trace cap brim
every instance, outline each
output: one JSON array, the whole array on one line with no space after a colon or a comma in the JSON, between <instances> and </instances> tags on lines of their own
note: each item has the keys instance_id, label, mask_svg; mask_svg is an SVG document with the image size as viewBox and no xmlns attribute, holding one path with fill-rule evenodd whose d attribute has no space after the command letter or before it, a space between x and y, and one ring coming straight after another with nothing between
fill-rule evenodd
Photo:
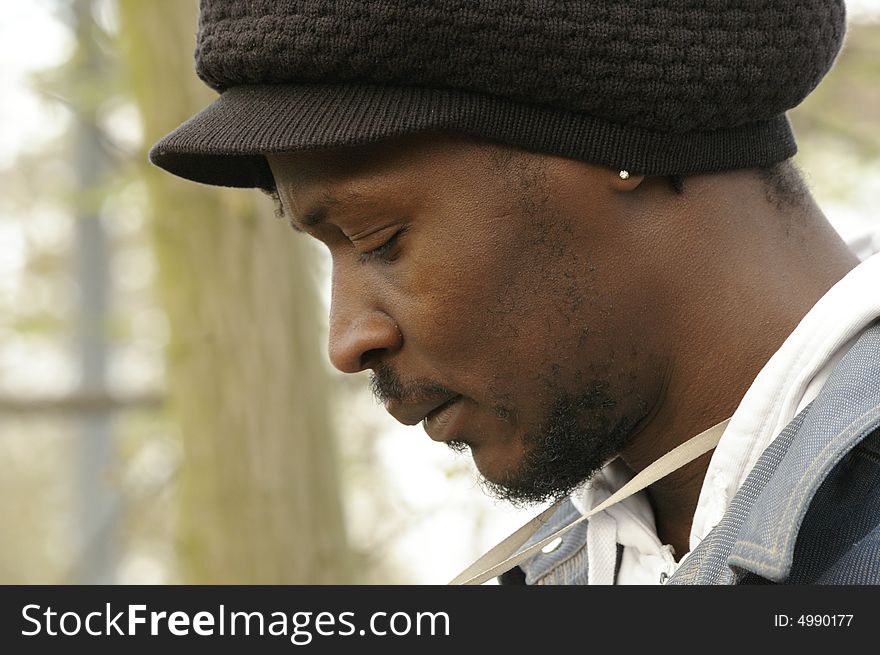
<instances>
[{"instance_id":1,"label":"cap brim","mask_svg":"<svg viewBox=\"0 0 880 655\"><path fill-rule=\"evenodd\" d=\"M670 134L619 125L582 114L551 107L519 103L504 98L456 90L352 84L239 85L223 92L217 100L158 142L150 151L150 161L174 174L195 181L219 186L272 188L275 184L264 154L355 145L421 132L456 132L494 140L541 152L546 152L649 175L682 174L758 166L786 159L797 151L786 115L723 130Z\"/></svg>"},{"instance_id":2,"label":"cap brim","mask_svg":"<svg viewBox=\"0 0 880 655\"><path fill-rule=\"evenodd\" d=\"M367 143L395 136L441 129L464 129L480 111L472 96L468 102L457 92L414 88L355 85L248 85L233 87L221 94L217 100L156 143L149 153L150 161L176 175L198 182L221 186L270 188L275 184L264 154L285 151L326 148Z\"/></svg>"}]
</instances>

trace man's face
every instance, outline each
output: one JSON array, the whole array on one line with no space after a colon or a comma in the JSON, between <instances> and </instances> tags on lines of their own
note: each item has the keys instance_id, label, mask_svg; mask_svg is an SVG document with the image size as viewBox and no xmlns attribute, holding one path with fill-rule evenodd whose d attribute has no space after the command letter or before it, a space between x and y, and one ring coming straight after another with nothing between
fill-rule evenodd
<instances>
[{"instance_id":1,"label":"man's face","mask_svg":"<svg viewBox=\"0 0 880 655\"><path fill-rule=\"evenodd\" d=\"M327 245L333 260L329 352L333 364L343 372L373 371L372 388L391 414L406 424L422 423L430 437L456 448L469 447L479 470L493 493L516 502L540 501L567 493L625 446L657 397L659 363L652 357L654 326L649 292L634 253L626 252L626 230L621 228L605 170L561 158L531 154L496 145L453 137L414 137L364 147L268 156L290 222Z\"/></svg>"}]
</instances>

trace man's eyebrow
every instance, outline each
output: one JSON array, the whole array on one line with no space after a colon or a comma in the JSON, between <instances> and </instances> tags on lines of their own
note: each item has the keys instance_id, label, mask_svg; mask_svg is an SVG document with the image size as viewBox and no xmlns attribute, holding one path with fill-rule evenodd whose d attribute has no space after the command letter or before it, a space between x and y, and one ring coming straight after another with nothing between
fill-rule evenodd
<instances>
[{"instance_id":1,"label":"man's eyebrow","mask_svg":"<svg viewBox=\"0 0 880 655\"><path fill-rule=\"evenodd\" d=\"M367 204L368 200L363 194L353 191L347 191L341 194L324 193L321 198L303 213L298 225L292 216L289 223L293 229L298 232L304 232L303 228L313 227L326 221L332 209L341 205Z\"/></svg>"}]
</instances>

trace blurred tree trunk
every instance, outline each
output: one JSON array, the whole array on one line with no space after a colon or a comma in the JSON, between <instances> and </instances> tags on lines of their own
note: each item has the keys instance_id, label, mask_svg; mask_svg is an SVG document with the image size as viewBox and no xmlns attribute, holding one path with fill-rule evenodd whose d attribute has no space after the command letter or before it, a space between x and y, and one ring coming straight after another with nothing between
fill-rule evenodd
<instances>
[{"instance_id":1,"label":"blurred tree trunk","mask_svg":"<svg viewBox=\"0 0 880 655\"><path fill-rule=\"evenodd\" d=\"M185 455L180 477L182 500L180 523L182 574L187 583L353 583L351 554L346 541L328 399L330 391L321 342L323 310L316 291L316 253L273 216L271 202L256 191L217 189L179 180L144 163L152 214L152 229L159 268L159 293L170 320L171 338L168 366L170 405L181 428ZM120 0L120 37L125 66L142 118L147 146L215 97L194 75L192 57L196 19L196 2Z\"/></svg>"}]
</instances>

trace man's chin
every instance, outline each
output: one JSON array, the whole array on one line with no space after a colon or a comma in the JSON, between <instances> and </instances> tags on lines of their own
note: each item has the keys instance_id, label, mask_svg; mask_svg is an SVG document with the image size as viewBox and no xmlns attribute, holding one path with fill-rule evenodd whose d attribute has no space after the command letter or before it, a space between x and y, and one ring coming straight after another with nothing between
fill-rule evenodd
<instances>
[{"instance_id":1,"label":"man's chin","mask_svg":"<svg viewBox=\"0 0 880 655\"><path fill-rule=\"evenodd\" d=\"M464 454L470 447L466 442L453 440L446 443L447 447L451 450L457 454Z\"/></svg>"},{"instance_id":2,"label":"man's chin","mask_svg":"<svg viewBox=\"0 0 880 655\"><path fill-rule=\"evenodd\" d=\"M475 466L484 483L491 486L506 486L519 477L519 471L523 466L522 459L507 452L499 452L500 449L483 446L460 440L455 440L446 443L450 449L459 454L463 454L469 451Z\"/></svg>"},{"instance_id":3,"label":"man's chin","mask_svg":"<svg viewBox=\"0 0 880 655\"><path fill-rule=\"evenodd\" d=\"M463 453L470 449L476 469L479 474L479 484L484 493L494 499L506 502L516 507L524 508L550 501L554 501L567 495L578 484L560 485L560 481L545 472L542 474L532 470L522 461L501 463L495 458L488 457L481 449L463 441L447 441L447 446L456 453Z\"/></svg>"},{"instance_id":4,"label":"man's chin","mask_svg":"<svg viewBox=\"0 0 880 655\"><path fill-rule=\"evenodd\" d=\"M505 502L517 508L527 508L551 501L555 501L568 495L568 489L562 490L540 484L524 483L520 480L514 481L493 481L481 475L479 482L481 488L485 494L496 500Z\"/></svg>"}]
</instances>

